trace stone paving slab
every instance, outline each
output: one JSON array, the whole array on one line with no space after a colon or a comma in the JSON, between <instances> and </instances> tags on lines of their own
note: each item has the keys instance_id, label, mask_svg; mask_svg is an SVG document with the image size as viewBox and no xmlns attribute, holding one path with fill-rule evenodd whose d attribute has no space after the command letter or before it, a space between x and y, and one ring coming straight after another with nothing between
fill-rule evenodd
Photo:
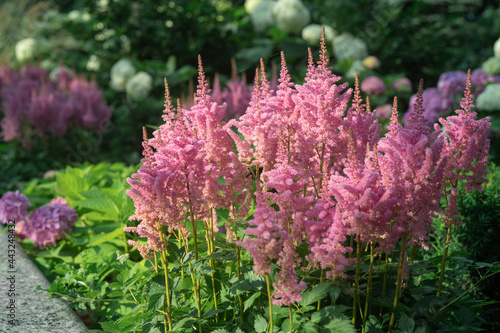
<instances>
[{"instance_id":1,"label":"stone paving slab","mask_svg":"<svg viewBox=\"0 0 500 333\"><path fill-rule=\"evenodd\" d=\"M45 291L36 291L36 285L40 285L46 289L50 284L17 243L11 244L8 237L9 232L5 232L0 235L0 333L77 333L89 331L68 305L62 299L50 298ZM1 225L0 232L6 227Z\"/></svg>"}]
</instances>

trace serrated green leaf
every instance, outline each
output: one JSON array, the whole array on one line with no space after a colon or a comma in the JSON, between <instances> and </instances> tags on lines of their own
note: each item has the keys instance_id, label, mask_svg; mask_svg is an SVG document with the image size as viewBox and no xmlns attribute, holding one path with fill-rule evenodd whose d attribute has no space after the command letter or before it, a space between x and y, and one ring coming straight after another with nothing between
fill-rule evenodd
<instances>
[{"instance_id":1,"label":"serrated green leaf","mask_svg":"<svg viewBox=\"0 0 500 333\"><path fill-rule=\"evenodd\" d=\"M398 328L404 333L413 333L415 327L415 323L413 319L409 316L404 313L403 313L400 318L398 324Z\"/></svg>"},{"instance_id":2,"label":"serrated green leaf","mask_svg":"<svg viewBox=\"0 0 500 333\"><path fill-rule=\"evenodd\" d=\"M319 311L314 312L311 316L311 322L315 323L319 325L324 325L336 318L342 318L342 315L345 311L350 309L349 307L342 305L335 305L333 306L329 306L321 308Z\"/></svg>"},{"instance_id":3,"label":"serrated green leaf","mask_svg":"<svg viewBox=\"0 0 500 333\"><path fill-rule=\"evenodd\" d=\"M244 311L246 311L250 308L251 308L254 302L261 294L261 292L255 292L252 296L245 300L244 305Z\"/></svg>"},{"instance_id":4,"label":"serrated green leaf","mask_svg":"<svg viewBox=\"0 0 500 333\"><path fill-rule=\"evenodd\" d=\"M100 323L101 327L105 332L114 333L122 333L122 331L120 329L119 325L112 321L107 321L109 322L102 322Z\"/></svg>"},{"instance_id":5,"label":"serrated green leaf","mask_svg":"<svg viewBox=\"0 0 500 333\"><path fill-rule=\"evenodd\" d=\"M161 293L163 294L154 294L150 296L148 301L147 306L148 311L154 311L159 309L162 308L163 304L165 300L165 293Z\"/></svg>"},{"instance_id":6,"label":"serrated green leaf","mask_svg":"<svg viewBox=\"0 0 500 333\"><path fill-rule=\"evenodd\" d=\"M301 333L318 333L318 329L317 328L312 322L308 321L304 322L306 323L301 324L299 331Z\"/></svg>"},{"instance_id":7,"label":"serrated green leaf","mask_svg":"<svg viewBox=\"0 0 500 333\"><path fill-rule=\"evenodd\" d=\"M346 319L335 318L327 324L326 323L325 328L329 329L331 333L356 333L356 330L352 324L350 320Z\"/></svg>"},{"instance_id":8,"label":"serrated green leaf","mask_svg":"<svg viewBox=\"0 0 500 333\"><path fill-rule=\"evenodd\" d=\"M301 306L305 306L316 302L322 299L326 296L327 296L329 291L332 286L332 282L331 281L327 281L322 283L310 290L305 291L302 296L302 300L300 303Z\"/></svg>"},{"instance_id":9,"label":"serrated green leaf","mask_svg":"<svg viewBox=\"0 0 500 333\"><path fill-rule=\"evenodd\" d=\"M266 332L268 324L266 319L260 315L259 315L255 318L254 325L254 329L255 329L257 333L261 333Z\"/></svg>"},{"instance_id":10,"label":"serrated green leaf","mask_svg":"<svg viewBox=\"0 0 500 333\"><path fill-rule=\"evenodd\" d=\"M56 176L56 191L64 197L68 199L75 200L81 200L85 198L79 193L88 190L89 186L87 182L82 176L70 173L72 169L67 169L66 172L58 172Z\"/></svg>"},{"instance_id":11,"label":"serrated green leaf","mask_svg":"<svg viewBox=\"0 0 500 333\"><path fill-rule=\"evenodd\" d=\"M75 200L76 204L84 208L87 208L92 210L96 210L105 214L112 220L118 220L118 212L116 207L114 203L108 198L91 198L93 199L79 200Z\"/></svg>"}]
</instances>

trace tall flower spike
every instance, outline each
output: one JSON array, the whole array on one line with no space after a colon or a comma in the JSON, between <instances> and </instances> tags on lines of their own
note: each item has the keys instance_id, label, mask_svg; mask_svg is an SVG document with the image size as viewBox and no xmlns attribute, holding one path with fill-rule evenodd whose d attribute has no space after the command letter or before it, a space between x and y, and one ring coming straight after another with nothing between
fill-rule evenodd
<instances>
[{"instance_id":1,"label":"tall flower spike","mask_svg":"<svg viewBox=\"0 0 500 333\"><path fill-rule=\"evenodd\" d=\"M198 55L198 80L197 91L194 98L196 104L200 103L199 102L204 100L206 95L209 95L210 93L209 85L205 77L205 74L203 68L202 62L201 55Z\"/></svg>"},{"instance_id":2,"label":"tall flower spike","mask_svg":"<svg viewBox=\"0 0 500 333\"><path fill-rule=\"evenodd\" d=\"M391 138L395 138L402 127L402 126L399 121L398 114L398 108L397 97L396 96L394 97L391 120L389 127L388 125L389 133L386 135Z\"/></svg>"},{"instance_id":3,"label":"tall flower spike","mask_svg":"<svg viewBox=\"0 0 500 333\"><path fill-rule=\"evenodd\" d=\"M427 134L430 130L429 126L427 126L425 118L423 116L424 111L423 104L423 79L421 79L419 85L413 112L410 117L408 124L407 129L417 131L415 132L420 133Z\"/></svg>"},{"instance_id":4,"label":"tall flower spike","mask_svg":"<svg viewBox=\"0 0 500 333\"><path fill-rule=\"evenodd\" d=\"M357 113L361 113L363 110L362 100L360 92L359 79L357 72L355 75L354 94L352 104L352 110L356 112Z\"/></svg>"},{"instance_id":5,"label":"tall flower spike","mask_svg":"<svg viewBox=\"0 0 500 333\"><path fill-rule=\"evenodd\" d=\"M322 27L321 42L320 59L320 63L319 61L321 72L323 72L327 71L327 66L329 62L329 58L327 54L326 40L325 35L325 29L326 28Z\"/></svg>"},{"instance_id":6,"label":"tall flower spike","mask_svg":"<svg viewBox=\"0 0 500 333\"><path fill-rule=\"evenodd\" d=\"M464 96L461 103L460 104L465 113L469 113L471 112L471 108L475 106L473 103L473 97L471 93L471 72L469 68L467 75L466 90L465 88ZM459 114L463 111L457 109L457 113Z\"/></svg>"},{"instance_id":7,"label":"tall flower spike","mask_svg":"<svg viewBox=\"0 0 500 333\"><path fill-rule=\"evenodd\" d=\"M371 112L371 109L369 96L367 96L366 99L366 112L369 113Z\"/></svg>"}]
</instances>

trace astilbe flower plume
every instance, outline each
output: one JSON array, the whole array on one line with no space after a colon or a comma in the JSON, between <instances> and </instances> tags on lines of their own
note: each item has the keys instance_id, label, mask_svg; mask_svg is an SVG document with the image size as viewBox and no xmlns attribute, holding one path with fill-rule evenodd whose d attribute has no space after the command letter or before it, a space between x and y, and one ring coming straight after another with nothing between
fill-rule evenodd
<instances>
[{"instance_id":1,"label":"astilbe flower plume","mask_svg":"<svg viewBox=\"0 0 500 333\"><path fill-rule=\"evenodd\" d=\"M441 151L444 144L440 129L432 132L422 115L424 111L422 105L422 88L423 82L421 81L416 103L408 125L403 127L397 123L397 108L395 102L394 115L391 122L390 131L387 136L379 141L378 149L381 154L378 157L383 182L385 186L392 189L397 200L394 210L397 214L390 236L394 245L401 237L410 237L411 243L416 243L425 247L429 232L433 230L432 225L432 217L442 210L439 205L443 183L442 178L447 158L442 156Z\"/></svg>"},{"instance_id":2,"label":"astilbe flower plume","mask_svg":"<svg viewBox=\"0 0 500 333\"><path fill-rule=\"evenodd\" d=\"M46 137L50 135L57 137L62 137L73 124L81 128L93 129L104 131L111 117L111 110L105 103L101 93L98 89L95 80L88 81L84 78L69 74L67 70L61 69L52 83L46 70L36 67L25 66L18 72L5 68L0 74L0 98L2 102L2 111L4 116L0 124L4 141L19 139L27 146L30 142L32 132L41 137Z\"/></svg>"},{"instance_id":3,"label":"astilbe flower plume","mask_svg":"<svg viewBox=\"0 0 500 333\"><path fill-rule=\"evenodd\" d=\"M218 75L215 76L213 90L211 95L215 102L219 104L227 103L226 110L224 115L224 119L228 120L233 118L237 119L244 114L251 100L251 89L247 88L246 76L243 72L241 80L239 79L234 58L232 60L232 71L231 80L226 84L226 88L221 89Z\"/></svg>"},{"instance_id":4,"label":"astilbe flower plume","mask_svg":"<svg viewBox=\"0 0 500 333\"><path fill-rule=\"evenodd\" d=\"M228 208L232 205L241 204L240 209L249 207L242 204L247 197L240 195L248 185L247 170L239 161L234 151L233 145L222 121L226 105L219 105L211 99L200 58L199 63L199 76L195 104L190 110L178 108L176 113L171 103L167 84L164 117L165 123L153 133L153 138L149 140L144 133L144 157L142 166L128 181L132 188L127 192L134 201L136 212L130 219L141 221L137 227L126 227L126 231L136 232L149 240L144 246L133 241L128 242L137 247L145 258L150 258L152 253L163 250L164 246L160 241L161 228L165 226L169 232L180 229L185 238L189 235L183 223L187 214L195 221L201 220L206 222L214 218L214 208ZM214 228L210 232L217 232L217 224L214 220ZM226 182L219 184L221 178Z\"/></svg>"},{"instance_id":5,"label":"astilbe flower plume","mask_svg":"<svg viewBox=\"0 0 500 333\"><path fill-rule=\"evenodd\" d=\"M476 119L477 114L471 110L474 106L471 90L471 74L469 69L464 96L461 103L461 109L456 109L456 115L450 116L445 119L440 118L439 121L445 130L446 139L444 143L443 152L448 158L448 163L444 175L447 185L453 187L456 191L448 192L451 196L445 218L449 222L456 221L457 210L456 209L456 194L457 183L462 180L465 184L465 189L470 193L474 190L482 191L482 185L487 179L485 178L488 161L489 141L487 138L491 124L488 117L480 119Z\"/></svg>"}]
</instances>

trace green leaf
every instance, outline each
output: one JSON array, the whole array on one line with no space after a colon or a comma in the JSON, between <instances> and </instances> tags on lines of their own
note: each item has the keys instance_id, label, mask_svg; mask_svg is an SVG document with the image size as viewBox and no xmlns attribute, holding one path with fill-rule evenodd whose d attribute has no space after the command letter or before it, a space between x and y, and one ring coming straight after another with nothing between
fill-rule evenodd
<instances>
[{"instance_id":1,"label":"green leaf","mask_svg":"<svg viewBox=\"0 0 500 333\"><path fill-rule=\"evenodd\" d=\"M119 217L116 206L109 198L91 198L93 199L80 200L76 200L75 203L80 206L86 208L99 211L106 214L111 220L118 220Z\"/></svg>"},{"instance_id":2,"label":"green leaf","mask_svg":"<svg viewBox=\"0 0 500 333\"><path fill-rule=\"evenodd\" d=\"M112 321L107 321L109 322L104 322L100 323L100 324L102 328L105 332L116 333L122 333L122 332L119 325Z\"/></svg>"},{"instance_id":3,"label":"green leaf","mask_svg":"<svg viewBox=\"0 0 500 333\"><path fill-rule=\"evenodd\" d=\"M318 329L317 328L312 322L308 321L306 321L306 322L302 324L299 330L299 332L304 333L318 333Z\"/></svg>"},{"instance_id":4,"label":"green leaf","mask_svg":"<svg viewBox=\"0 0 500 333\"><path fill-rule=\"evenodd\" d=\"M149 300L147 306L148 311L154 311L159 309L162 308L163 304L165 300L165 293L161 293L163 294L156 294L150 295Z\"/></svg>"},{"instance_id":5,"label":"green leaf","mask_svg":"<svg viewBox=\"0 0 500 333\"><path fill-rule=\"evenodd\" d=\"M469 308L463 307L461 307L455 314L455 316L457 320L460 324L464 326L468 326L472 323L474 322L475 317L476 317L474 312Z\"/></svg>"},{"instance_id":6,"label":"green leaf","mask_svg":"<svg viewBox=\"0 0 500 333\"><path fill-rule=\"evenodd\" d=\"M398 327L403 333L413 333L415 327L415 323L413 319L409 316L407 314L403 313L400 318L399 320Z\"/></svg>"},{"instance_id":7,"label":"green leaf","mask_svg":"<svg viewBox=\"0 0 500 333\"><path fill-rule=\"evenodd\" d=\"M305 291L302 296L302 300L300 303L301 306L305 306L316 302L322 299L327 295L329 291L332 286L332 282L331 281L327 281L322 283L310 290Z\"/></svg>"},{"instance_id":8,"label":"green leaf","mask_svg":"<svg viewBox=\"0 0 500 333\"><path fill-rule=\"evenodd\" d=\"M334 333L356 333L356 330L352 324L350 320L346 319L335 318L327 324L326 323L325 328L329 329L329 332Z\"/></svg>"},{"instance_id":9,"label":"green leaf","mask_svg":"<svg viewBox=\"0 0 500 333\"><path fill-rule=\"evenodd\" d=\"M246 311L250 308L251 308L254 302L261 294L261 292L255 292L253 295L246 300L245 299L244 306L244 311Z\"/></svg>"},{"instance_id":10,"label":"green leaf","mask_svg":"<svg viewBox=\"0 0 500 333\"><path fill-rule=\"evenodd\" d=\"M109 233L103 234L99 234L93 237L90 241L90 245L93 246L101 244L109 241L120 236L124 231L122 227L120 227Z\"/></svg>"},{"instance_id":11,"label":"green leaf","mask_svg":"<svg viewBox=\"0 0 500 333\"><path fill-rule=\"evenodd\" d=\"M336 318L342 318L343 314L345 311L350 309L351 308L343 305L335 305L333 306L329 306L321 308L319 311L314 312L311 316L311 322L321 325L323 325Z\"/></svg>"},{"instance_id":12,"label":"green leaf","mask_svg":"<svg viewBox=\"0 0 500 333\"><path fill-rule=\"evenodd\" d=\"M268 324L265 318L260 315L259 315L255 318L254 325L254 329L255 329L257 333L261 333L266 332Z\"/></svg>"},{"instance_id":13,"label":"green leaf","mask_svg":"<svg viewBox=\"0 0 500 333\"><path fill-rule=\"evenodd\" d=\"M66 198L73 200L80 200L85 198L79 193L88 190L89 185L83 177L75 174L68 173L67 169L66 172L58 172L56 178L56 191Z\"/></svg>"}]
</instances>

